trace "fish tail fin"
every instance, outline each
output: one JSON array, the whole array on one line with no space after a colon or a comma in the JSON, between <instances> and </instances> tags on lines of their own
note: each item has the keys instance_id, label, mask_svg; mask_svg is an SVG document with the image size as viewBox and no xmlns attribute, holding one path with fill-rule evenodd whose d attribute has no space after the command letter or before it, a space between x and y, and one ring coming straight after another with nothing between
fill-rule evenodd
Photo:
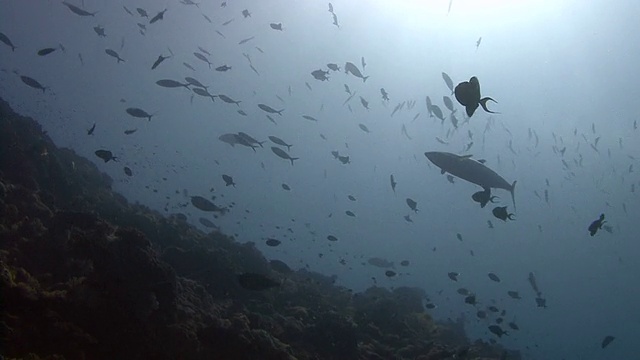
<instances>
[{"instance_id":1,"label":"fish tail fin","mask_svg":"<svg viewBox=\"0 0 640 360\"><path fill-rule=\"evenodd\" d=\"M516 210L515 195L514 190L515 192L515 186L517 182L518 181L514 181L512 184L510 189L509 190L511 194L513 204L514 208L514 212Z\"/></svg>"},{"instance_id":2,"label":"fish tail fin","mask_svg":"<svg viewBox=\"0 0 640 360\"><path fill-rule=\"evenodd\" d=\"M485 111L489 113L494 113L499 114L498 112L490 111L487 107L486 103L488 102L486 101L492 101L496 103L498 102L489 97L485 97L480 100L480 102L479 102L483 109Z\"/></svg>"},{"instance_id":3,"label":"fish tail fin","mask_svg":"<svg viewBox=\"0 0 640 360\"><path fill-rule=\"evenodd\" d=\"M368 76L366 76L364 77L363 78L363 83L367 81L366 80L370 77Z\"/></svg>"},{"instance_id":4,"label":"fish tail fin","mask_svg":"<svg viewBox=\"0 0 640 360\"><path fill-rule=\"evenodd\" d=\"M294 158L290 158L292 166L294 165L294 160L298 160L300 158L295 157Z\"/></svg>"}]
</instances>

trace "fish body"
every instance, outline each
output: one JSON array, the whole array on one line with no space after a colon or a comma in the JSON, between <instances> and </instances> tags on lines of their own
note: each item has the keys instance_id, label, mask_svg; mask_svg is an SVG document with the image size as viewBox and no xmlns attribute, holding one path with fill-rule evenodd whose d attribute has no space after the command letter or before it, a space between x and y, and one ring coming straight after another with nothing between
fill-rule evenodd
<instances>
[{"instance_id":1,"label":"fish body","mask_svg":"<svg viewBox=\"0 0 640 360\"><path fill-rule=\"evenodd\" d=\"M69 11L71 11L77 15L82 16L96 16L94 15L98 12L94 12L92 13L78 7L65 1L61 2L71 10Z\"/></svg>"},{"instance_id":2,"label":"fish body","mask_svg":"<svg viewBox=\"0 0 640 360\"><path fill-rule=\"evenodd\" d=\"M105 53L110 56L116 58L118 63L120 62L124 62L125 60L121 58L117 52L111 49L105 49Z\"/></svg>"},{"instance_id":3,"label":"fish body","mask_svg":"<svg viewBox=\"0 0 640 360\"><path fill-rule=\"evenodd\" d=\"M278 147L271 147L272 152L282 159L290 160L292 165L294 164L294 160L300 159L296 157L292 157L286 152L280 148Z\"/></svg>"},{"instance_id":4,"label":"fish body","mask_svg":"<svg viewBox=\"0 0 640 360\"><path fill-rule=\"evenodd\" d=\"M185 77L185 81L190 84L196 87L200 87L201 88L206 89L209 87L204 85L196 79L192 77Z\"/></svg>"},{"instance_id":5,"label":"fish body","mask_svg":"<svg viewBox=\"0 0 640 360\"><path fill-rule=\"evenodd\" d=\"M418 209L417 208L417 202L410 198L407 198L406 201L407 205L411 208L410 209L417 213L420 210Z\"/></svg>"},{"instance_id":6,"label":"fish body","mask_svg":"<svg viewBox=\"0 0 640 360\"><path fill-rule=\"evenodd\" d=\"M94 123L92 127L87 130L87 135L93 135L94 132L96 127L96 123Z\"/></svg>"},{"instance_id":7,"label":"fish body","mask_svg":"<svg viewBox=\"0 0 640 360\"><path fill-rule=\"evenodd\" d=\"M229 66L228 67L225 63L225 65L219 66L215 68L215 70L221 72L225 72L233 68Z\"/></svg>"},{"instance_id":8,"label":"fish body","mask_svg":"<svg viewBox=\"0 0 640 360\"><path fill-rule=\"evenodd\" d=\"M197 87L195 88L193 88L192 91L196 94L200 96L207 97L211 98L214 103L215 101L215 97L218 97L215 95L213 95L208 92L205 88Z\"/></svg>"},{"instance_id":9,"label":"fish body","mask_svg":"<svg viewBox=\"0 0 640 360\"><path fill-rule=\"evenodd\" d=\"M447 73L443 72L441 74L445 83L451 92L451 94L454 94L454 90L453 83L451 79Z\"/></svg>"},{"instance_id":10,"label":"fish body","mask_svg":"<svg viewBox=\"0 0 640 360\"><path fill-rule=\"evenodd\" d=\"M278 110L276 110L267 105L263 104L258 104L258 107L262 110L269 113L276 113L282 116L282 111L284 111L284 109Z\"/></svg>"},{"instance_id":11,"label":"fish body","mask_svg":"<svg viewBox=\"0 0 640 360\"><path fill-rule=\"evenodd\" d=\"M489 97L481 98L479 80L474 76L468 81L462 82L457 85L454 90L455 97L461 105L465 106L466 113L470 117L474 114L475 110L480 106L488 113L496 113L489 110L486 106L487 101L497 102L493 99Z\"/></svg>"},{"instance_id":12,"label":"fish body","mask_svg":"<svg viewBox=\"0 0 640 360\"><path fill-rule=\"evenodd\" d=\"M327 64L327 68L328 68L333 71L340 71L340 67L337 64L333 63L329 63Z\"/></svg>"},{"instance_id":13,"label":"fish body","mask_svg":"<svg viewBox=\"0 0 640 360\"><path fill-rule=\"evenodd\" d=\"M499 198L496 196L491 196L490 188L487 188L487 189L480 191L477 192L472 195L472 199L480 204L481 208L485 207L487 203L492 202L490 203L495 203L494 199Z\"/></svg>"},{"instance_id":14,"label":"fish body","mask_svg":"<svg viewBox=\"0 0 640 360\"><path fill-rule=\"evenodd\" d=\"M224 174L222 176L224 183L225 181L225 186L231 186L235 187L236 185L234 182L233 178L231 176Z\"/></svg>"},{"instance_id":15,"label":"fish body","mask_svg":"<svg viewBox=\"0 0 640 360\"><path fill-rule=\"evenodd\" d=\"M32 78L27 76L22 75L20 77L23 83L35 89L42 90L43 92L44 93L48 87L42 86L39 82Z\"/></svg>"},{"instance_id":16,"label":"fish body","mask_svg":"<svg viewBox=\"0 0 640 360\"><path fill-rule=\"evenodd\" d=\"M283 30L282 27L282 23L270 23L270 26L272 29L281 31Z\"/></svg>"},{"instance_id":17,"label":"fish body","mask_svg":"<svg viewBox=\"0 0 640 360\"><path fill-rule=\"evenodd\" d=\"M314 78L321 81L329 80L329 77L327 76L329 73L329 71L325 71L320 69L316 70L315 70L311 73Z\"/></svg>"},{"instance_id":18,"label":"fish body","mask_svg":"<svg viewBox=\"0 0 640 360\"><path fill-rule=\"evenodd\" d=\"M382 97L383 100L385 101L389 101L389 99L388 94L384 88L381 88L380 90Z\"/></svg>"},{"instance_id":19,"label":"fish body","mask_svg":"<svg viewBox=\"0 0 640 360\"><path fill-rule=\"evenodd\" d=\"M256 37L252 36L251 37L243 39L241 41L240 40L238 44L241 45L250 41Z\"/></svg>"},{"instance_id":20,"label":"fish body","mask_svg":"<svg viewBox=\"0 0 640 360\"><path fill-rule=\"evenodd\" d=\"M177 81L169 79L164 79L156 81L156 84L163 87L170 88L184 87L188 89L191 84L187 83L181 83Z\"/></svg>"},{"instance_id":21,"label":"fish body","mask_svg":"<svg viewBox=\"0 0 640 360\"><path fill-rule=\"evenodd\" d=\"M350 62L346 62L345 67L344 65L345 73L349 73L357 77L362 79L364 83L370 77L368 76L363 76L359 69L358 70L357 66Z\"/></svg>"},{"instance_id":22,"label":"fish body","mask_svg":"<svg viewBox=\"0 0 640 360\"><path fill-rule=\"evenodd\" d=\"M93 28L96 33L99 37L106 37L106 35L104 27L100 26L96 26Z\"/></svg>"},{"instance_id":23,"label":"fish body","mask_svg":"<svg viewBox=\"0 0 640 360\"><path fill-rule=\"evenodd\" d=\"M112 152L107 150L97 150L96 152L95 150L95 155L101 159L106 163L112 160L117 162L117 158L113 156Z\"/></svg>"},{"instance_id":24,"label":"fish body","mask_svg":"<svg viewBox=\"0 0 640 360\"><path fill-rule=\"evenodd\" d=\"M126 111L130 116L138 118L147 118L149 122L150 121L151 121L152 116L154 116L153 114L149 114L145 111L139 108L127 108Z\"/></svg>"},{"instance_id":25,"label":"fish body","mask_svg":"<svg viewBox=\"0 0 640 360\"><path fill-rule=\"evenodd\" d=\"M499 337L499 338L503 336L504 335L508 335L508 333L502 329L502 328L497 325L492 325L488 327L489 331Z\"/></svg>"},{"instance_id":26,"label":"fish body","mask_svg":"<svg viewBox=\"0 0 640 360\"><path fill-rule=\"evenodd\" d=\"M489 168L482 163L473 159L469 156L461 156L446 152L426 152L425 155L431 162L440 168L442 173L448 173L462 179L480 186L485 189L495 188L504 189L510 192L512 197L513 203L515 209L515 201L514 192L516 181L510 184L503 178L494 171Z\"/></svg>"},{"instance_id":27,"label":"fish body","mask_svg":"<svg viewBox=\"0 0 640 360\"><path fill-rule=\"evenodd\" d=\"M149 22L151 24L152 24L160 20L162 20L165 13L168 9L165 8L165 9L157 13Z\"/></svg>"},{"instance_id":28,"label":"fish body","mask_svg":"<svg viewBox=\"0 0 640 360\"><path fill-rule=\"evenodd\" d=\"M395 194L395 189L397 184L394 178L394 176L392 173L390 176L390 182L392 189L392 190Z\"/></svg>"},{"instance_id":29,"label":"fish body","mask_svg":"<svg viewBox=\"0 0 640 360\"><path fill-rule=\"evenodd\" d=\"M153 70L153 69L157 68L160 64L161 63L166 59L172 57L170 56L165 57L161 55L159 55L158 59L154 62L151 69Z\"/></svg>"},{"instance_id":30,"label":"fish body","mask_svg":"<svg viewBox=\"0 0 640 360\"><path fill-rule=\"evenodd\" d=\"M497 218L502 220L506 222L508 220L514 220L513 216L515 215L511 213L508 213L507 209L507 205L503 207L495 207L492 211L493 215Z\"/></svg>"},{"instance_id":31,"label":"fish body","mask_svg":"<svg viewBox=\"0 0 640 360\"><path fill-rule=\"evenodd\" d=\"M57 49L53 48L43 48L37 52L37 55L41 56L45 56L52 53Z\"/></svg>"},{"instance_id":32,"label":"fish body","mask_svg":"<svg viewBox=\"0 0 640 360\"><path fill-rule=\"evenodd\" d=\"M606 223L604 214L601 214L599 218L591 223L588 228L588 230L591 236L595 235L599 229L602 229L603 225Z\"/></svg>"},{"instance_id":33,"label":"fish body","mask_svg":"<svg viewBox=\"0 0 640 360\"><path fill-rule=\"evenodd\" d=\"M218 94L217 97L227 103L236 104L239 108L239 103L242 101L236 101L229 97L223 94Z\"/></svg>"},{"instance_id":34,"label":"fish body","mask_svg":"<svg viewBox=\"0 0 640 360\"><path fill-rule=\"evenodd\" d=\"M211 63L203 54L196 52L193 53L196 58L202 61L207 63L210 69L212 64Z\"/></svg>"},{"instance_id":35,"label":"fish body","mask_svg":"<svg viewBox=\"0 0 640 360\"><path fill-rule=\"evenodd\" d=\"M251 13L246 9L244 9L243 11L242 9L242 14L244 18L251 17Z\"/></svg>"},{"instance_id":36,"label":"fish body","mask_svg":"<svg viewBox=\"0 0 640 360\"><path fill-rule=\"evenodd\" d=\"M11 47L12 51L15 51L16 47L9 38L8 36L3 33L0 32L0 41L2 42L6 45L10 47Z\"/></svg>"}]
</instances>

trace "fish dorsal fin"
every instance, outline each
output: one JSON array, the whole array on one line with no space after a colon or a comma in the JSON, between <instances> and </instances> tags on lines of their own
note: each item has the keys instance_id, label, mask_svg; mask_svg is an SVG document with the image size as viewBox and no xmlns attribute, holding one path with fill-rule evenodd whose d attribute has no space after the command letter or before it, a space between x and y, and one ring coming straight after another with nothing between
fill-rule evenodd
<instances>
[{"instance_id":1,"label":"fish dorsal fin","mask_svg":"<svg viewBox=\"0 0 640 360\"><path fill-rule=\"evenodd\" d=\"M469 154L467 155L463 155L459 156L459 159L462 160L466 159L470 159L473 155Z\"/></svg>"}]
</instances>

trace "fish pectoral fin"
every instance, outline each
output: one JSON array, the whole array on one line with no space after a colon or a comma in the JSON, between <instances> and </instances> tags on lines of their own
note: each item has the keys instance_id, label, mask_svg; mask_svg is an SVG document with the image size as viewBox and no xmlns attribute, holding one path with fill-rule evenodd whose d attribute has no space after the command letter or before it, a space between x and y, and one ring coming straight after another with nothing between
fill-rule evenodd
<instances>
[{"instance_id":1,"label":"fish pectoral fin","mask_svg":"<svg viewBox=\"0 0 640 360\"><path fill-rule=\"evenodd\" d=\"M443 169L441 169L441 174L445 174L445 170Z\"/></svg>"}]
</instances>

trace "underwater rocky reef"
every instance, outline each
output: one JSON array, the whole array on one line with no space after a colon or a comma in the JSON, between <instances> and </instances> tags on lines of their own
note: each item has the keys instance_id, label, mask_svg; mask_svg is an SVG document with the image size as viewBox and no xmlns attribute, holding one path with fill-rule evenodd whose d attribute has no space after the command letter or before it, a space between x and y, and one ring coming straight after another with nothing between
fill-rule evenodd
<instances>
[{"instance_id":1,"label":"underwater rocky reef","mask_svg":"<svg viewBox=\"0 0 640 360\"><path fill-rule=\"evenodd\" d=\"M0 350L6 359L421 359L520 359L520 353L504 349L498 345L468 340L461 320L442 323L434 320L423 306L423 289L402 287L391 289L371 287L360 294L336 285L332 278L305 270L291 271L268 261L252 243L239 243L219 232L204 233L178 217L167 217L142 205L132 204L111 189L112 179L97 170L92 162L75 154L73 150L57 148L36 121L14 113L6 102L0 101L0 283L2 316L0 320ZM252 274L247 280L238 274ZM263 286L262 279L273 281Z\"/></svg>"}]
</instances>

